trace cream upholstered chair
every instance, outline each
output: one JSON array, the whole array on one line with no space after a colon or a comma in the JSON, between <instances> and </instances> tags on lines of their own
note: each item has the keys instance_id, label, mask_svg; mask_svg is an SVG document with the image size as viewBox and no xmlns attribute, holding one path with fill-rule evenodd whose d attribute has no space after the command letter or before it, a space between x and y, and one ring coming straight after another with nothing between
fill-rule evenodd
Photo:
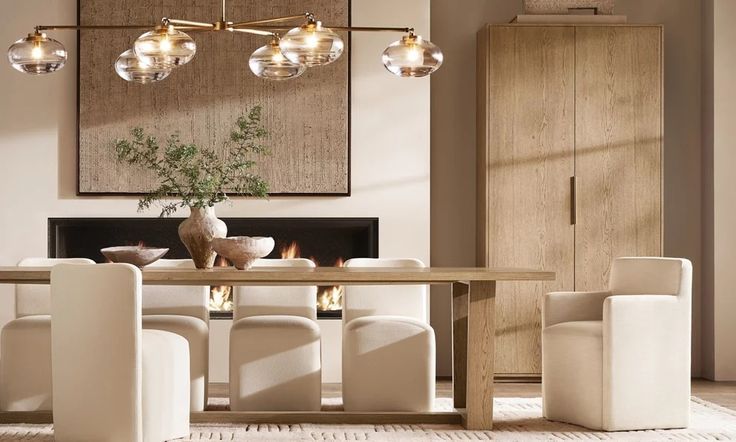
<instances>
[{"instance_id":1,"label":"cream upholstered chair","mask_svg":"<svg viewBox=\"0 0 736 442\"><path fill-rule=\"evenodd\" d=\"M426 285L407 285L387 286L378 285L374 286L346 286L343 310L343 399L345 411L430 411L435 397L435 337L433 329L427 324L428 301ZM419 268L424 267L423 262L413 259L375 259L360 258L347 260L344 267L396 267Z\"/></svg>"},{"instance_id":2,"label":"cream upholstered chair","mask_svg":"<svg viewBox=\"0 0 736 442\"><path fill-rule=\"evenodd\" d=\"M52 269L51 277L53 405L54 435L56 441L159 442L189 435L189 358L187 341L179 335L159 330L141 330L141 303L142 277L139 269L129 264L102 264L93 266L61 264Z\"/></svg>"},{"instance_id":3,"label":"cream upholstered chair","mask_svg":"<svg viewBox=\"0 0 736 442\"><path fill-rule=\"evenodd\" d=\"M209 374L209 313L208 309L209 295L209 286L159 286L145 285L143 289L142 299L143 311L143 328L173 332L185 338L189 342L191 386L190 398L191 402L190 411L202 411L206 408ZM161 259L147 266L147 268L195 268L193 261L189 259Z\"/></svg>"},{"instance_id":4,"label":"cream upholstered chair","mask_svg":"<svg viewBox=\"0 0 736 442\"><path fill-rule=\"evenodd\" d=\"M692 265L688 260L667 258L618 258L612 264L608 292L549 293L544 297L542 342L543 354L543 390L544 416L548 419L609 431L678 428L687 427L689 422Z\"/></svg>"},{"instance_id":5,"label":"cream upholstered chair","mask_svg":"<svg viewBox=\"0 0 736 442\"><path fill-rule=\"evenodd\" d=\"M259 287L243 286L235 287L234 306L234 320L230 335L230 409L240 411L318 411L321 407L321 334L316 319L317 288L313 286ZM254 267L293 267L312 268L316 265L308 259L262 259L255 262Z\"/></svg>"},{"instance_id":6,"label":"cream upholstered chair","mask_svg":"<svg viewBox=\"0 0 736 442\"><path fill-rule=\"evenodd\" d=\"M16 318L3 327L0 338L0 411L28 411L51 410L52 402L50 291L49 285L38 285L18 284L15 289ZM50 267L60 263L95 264L92 260L81 258L62 259L50 258L27 258L19 261L18 266L27 267Z\"/></svg>"}]
</instances>

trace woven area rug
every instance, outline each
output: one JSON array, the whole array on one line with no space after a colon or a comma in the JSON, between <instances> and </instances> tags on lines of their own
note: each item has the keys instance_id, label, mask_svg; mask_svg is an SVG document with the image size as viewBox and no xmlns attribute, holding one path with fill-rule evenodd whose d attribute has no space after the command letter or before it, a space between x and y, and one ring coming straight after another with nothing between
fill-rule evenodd
<instances>
[{"instance_id":1,"label":"woven area rug","mask_svg":"<svg viewBox=\"0 0 736 442\"><path fill-rule=\"evenodd\" d=\"M606 433L590 431L576 426L545 421L542 417L541 398L500 398L495 400L494 421L494 431L464 431L460 426L444 425L314 425L310 424L288 425L193 425L190 437L179 441L336 441L445 441L464 440L535 441L583 441L613 440L625 441L736 440L736 412L694 397L691 404L691 426L687 429ZM51 425L0 425L0 441L53 441L53 430ZM437 405L438 410L447 409L450 404L448 399L440 399Z\"/></svg>"}]
</instances>

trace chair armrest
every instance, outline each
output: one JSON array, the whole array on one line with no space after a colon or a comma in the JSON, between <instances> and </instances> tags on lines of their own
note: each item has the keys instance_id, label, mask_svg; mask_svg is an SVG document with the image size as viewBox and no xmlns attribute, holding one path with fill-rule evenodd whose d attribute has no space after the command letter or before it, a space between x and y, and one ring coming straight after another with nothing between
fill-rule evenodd
<instances>
[{"instance_id":1,"label":"chair armrest","mask_svg":"<svg viewBox=\"0 0 736 442\"><path fill-rule=\"evenodd\" d=\"M600 291L594 292L554 292L548 293L543 297L542 314L542 327L545 328L562 322L577 321L601 320L603 313L603 304L605 299L612 294L607 291Z\"/></svg>"},{"instance_id":2,"label":"chair armrest","mask_svg":"<svg viewBox=\"0 0 736 442\"><path fill-rule=\"evenodd\" d=\"M620 295L608 297L604 303L602 328L603 350L603 401L605 409L616 410L629 409L628 413L613 414L605 428L619 428L632 425L632 416L638 416L641 409L652 410L670 409L670 421L687 423L690 397L691 355L691 324L689 299L670 295ZM633 406L632 397L639 398Z\"/></svg>"}]
</instances>

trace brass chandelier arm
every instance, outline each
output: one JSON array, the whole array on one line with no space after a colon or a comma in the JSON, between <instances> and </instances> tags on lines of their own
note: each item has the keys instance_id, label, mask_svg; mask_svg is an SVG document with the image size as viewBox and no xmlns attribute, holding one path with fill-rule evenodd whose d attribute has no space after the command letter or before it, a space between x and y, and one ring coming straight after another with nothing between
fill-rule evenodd
<instances>
[{"instance_id":1,"label":"brass chandelier arm","mask_svg":"<svg viewBox=\"0 0 736 442\"><path fill-rule=\"evenodd\" d=\"M208 28L196 26L173 26L174 29L178 31L185 31L189 33L196 32L209 32L215 30L212 28Z\"/></svg>"},{"instance_id":2,"label":"brass chandelier arm","mask_svg":"<svg viewBox=\"0 0 736 442\"><path fill-rule=\"evenodd\" d=\"M258 35L265 36L274 36L277 34L276 33L269 31L256 29L242 28L228 28L229 31L243 33Z\"/></svg>"},{"instance_id":3,"label":"brass chandelier arm","mask_svg":"<svg viewBox=\"0 0 736 442\"><path fill-rule=\"evenodd\" d=\"M151 29L153 25L146 25L39 25L34 28L38 31L57 30L113 30L136 29ZM262 31L261 35L272 35L277 31L290 30L294 25L246 25L245 22L229 25L227 30L236 31L244 30L255 31ZM400 32L407 33L414 32L414 28L389 27L324 26L331 29L352 32ZM178 30L215 30L215 25L213 24L174 19L167 19L167 22L172 25ZM256 34L258 32L250 32Z\"/></svg>"},{"instance_id":4,"label":"brass chandelier arm","mask_svg":"<svg viewBox=\"0 0 736 442\"><path fill-rule=\"evenodd\" d=\"M392 32L411 33L415 32L413 28L405 27L367 27L345 26L332 26L326 25L324 26L333 30L338 30L352 32Z\"/></svg>"},{"instance_id":5,"label":"brass chandelier arm","mask_svg":"<svg viewBox=\"0 0 736 442\"><path fill-rule=\"evenodd\" d=\"M39 25L34 28L38 31L57 30L91 30L95 29L104 30L129 29L151 29L152 25L148 24L146 25Z\"/></svg>"},{"instance_id":6,"label":"brass chandelier arm","mask_svg":"<svg viewBox=\"0 0 736 442\"><path fill-rule=\"evenodd\" d=\"M306 11L304 14L288 16L271 18L267 19L257 20L244 22L232 23L230 26L234 28L239 27L251 27L255 25L265 25L271 23L280 23L284 22L297 20L302 19L308 19L314 15Z\"/></svg>"},{"instance_id":7,"label":"brass chandelier arm","mask_svg":"<svg viewBox=\"0 0 736 442\"><path fill-rule=\"evenodd\" d=\"M200 22L187 20L175 19L163 18L162 21L165 25L175 25L173 26L179 25L191 27L196 27L210 29L214 29L215 25L211 23Z\"/></svg>"},{"instance_id":8,"label":"brass chandelier arm","mask_svg":"<svg viewBox=\"0 0 736 442\"><path fill-rule=\"evenodd\" d=\"M324 25L324 27L334 30L352 32L390 32L413 33L415 28L405 27L370 27L348 26L336 26ZM292 29L294 26L284 25L257 25L247 25L248 28L274 31L274 32ZM233 24L232 27L235 28L237 24Z\"/></svg>"}]
</instances>

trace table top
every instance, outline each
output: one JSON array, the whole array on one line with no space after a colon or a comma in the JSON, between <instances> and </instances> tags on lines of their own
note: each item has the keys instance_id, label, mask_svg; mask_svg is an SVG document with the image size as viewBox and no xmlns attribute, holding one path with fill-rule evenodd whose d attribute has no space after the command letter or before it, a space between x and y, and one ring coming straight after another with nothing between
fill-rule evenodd
<instances>
[{"instance_id":1,"label":"table top","mask_svg":"<svg viewBox=\"0 0 736 442\"><path fill-rule=\"evenodd\" d=\"M232 267L218 267L213 269L194 269L152 268L142 270L144 285L210 285L214 286L227 285L338 285L393 284L430 284L484 281L532 281L555 280L555 272L530 269L504 268L439 268L435 267L421 268L346 268L338 267L292 268L260 267L247 270L238 270ZM50 267L0 267L0 284L50 284Z\"/></svg>"}]
</instances>

